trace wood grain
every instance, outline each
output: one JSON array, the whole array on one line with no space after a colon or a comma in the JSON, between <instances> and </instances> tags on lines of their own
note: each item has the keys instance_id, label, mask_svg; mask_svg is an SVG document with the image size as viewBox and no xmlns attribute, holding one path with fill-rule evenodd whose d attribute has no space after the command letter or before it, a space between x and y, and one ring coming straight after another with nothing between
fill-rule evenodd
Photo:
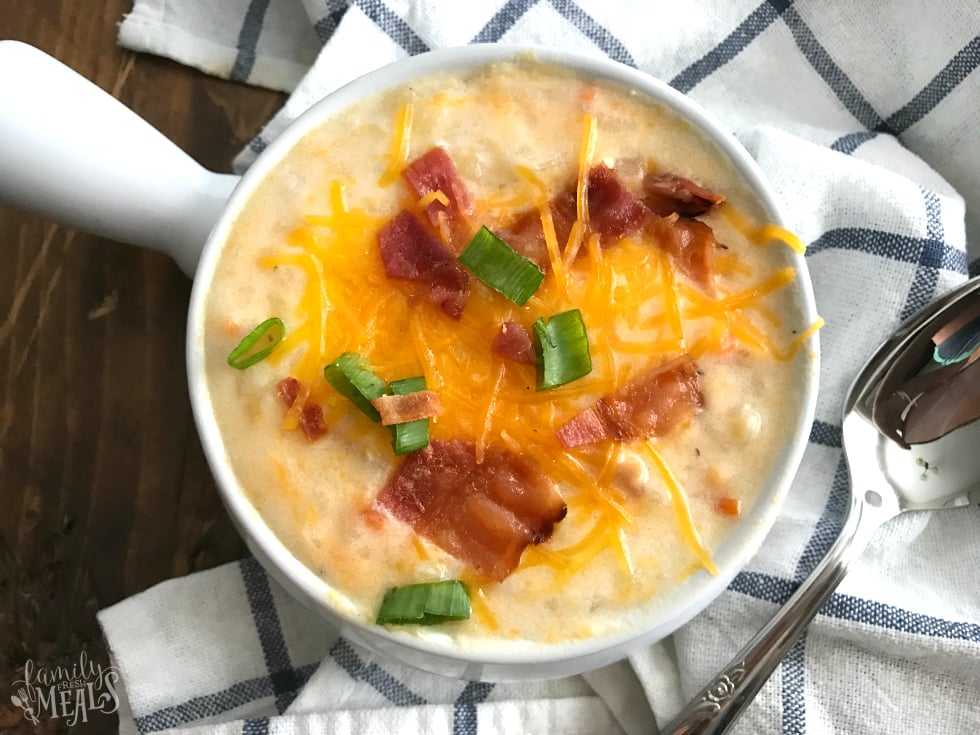
<instances>
[{"instance_id":1,"label":"wood grain","mask_svg":"<svg viewBox=\"0 0 980 735\"><path fill-rule=\"evenodd\" d=\"M167 257L75 232L0 205L0 544L0 731L35 732L10 703L10 683L19 677L27 660L49 667L76 661L82 649L96 662L109 665L95 612L170 577L205 569L240 557L245 551L216 494L192 421L182 355L190 282ZM284 101L281 95L215 79L163 59L123 51L116 44L117 24L133 4L128 0L82 3L67 0L5 0L0 5L1 35L35 44L112 93L210 169L228 172L231 159ZM116 732L117 718L97 715L72 732ZM42 720L41 732L68 731L63 719Z\"/></svg>"}]
</instances>

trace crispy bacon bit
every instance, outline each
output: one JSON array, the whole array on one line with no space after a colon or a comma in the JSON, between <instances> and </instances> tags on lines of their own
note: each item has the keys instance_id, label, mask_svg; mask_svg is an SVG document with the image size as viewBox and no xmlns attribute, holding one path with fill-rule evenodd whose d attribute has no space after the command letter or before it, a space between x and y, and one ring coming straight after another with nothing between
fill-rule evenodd
<instances>
[{"instance_id":1,"label":"crispy bacon bit","mask_svg":"<svg viewBox=\"0 0 980 735\"><path fill-rule=\"evenodd\" d=\"M414 215L403 210L382 227L377 236L386 275L390 278L420 282L429 285L428 298L453 319L460 320L469 290L469 276L453 255L440 241L430 234Z\"/></svg>"},{"instance_id":2,"label":"crispy bacon bit","mask_svg":"<svg viewBox=\"0 0 980 735\"><path fill-rule=\"evenodd\" d=\"M386 274L390 278L421 281L428 281L431 274L440 267L455 260L446 247L427 231L414 215L407 211L402 211L382 227L378 234L378 240Z\"/></svg>"},{"instance_id":3,"label":"crispy bacon bit","mask_svg":"<svg viewBox=\"0 0 980 735\"><path fill-rule=\"evenodd\" d=\"M725 200L724 196L704 188L687 179L671 173L650 173L644 178L643 185L645 194L644 202L648 208L658 215L666 217L675 212L685 216L696 216L704 213L713 206Z\"/></svg>"},{"instance_id":4,"label":"crispy bacon bit","mask_svg":"<svg viewBox=\"0 0 980 735\"><path fill-rule=\"evenodd\" d=\"M507 228L500 227L496 230L499 237L505 241L517 252L531 260L543 270L547 270L550 266L550 260L538 209L535 208L524 212Z\"/></svg>"},{"instance_id":5,"label":"crispy bacon bit","mask_svg":"<svg viewBox=\"0 0 980 735\"><path fill-rule=\"evenodd\" d=\"M651 213L639 198L633 194L614 171L603 164L598 164L590 170L587 187L589 206L589 232L599 234L601 246L607 247L642 228L651 219ZM500 230L500 235L510 246L545 270L551 266L538 209L532 209L520 215L508 228ZM573 182L550 201L550 209L559 248L564 249L573 225L577 218L576 184Z\"/></svg>"},{"instance_id":6,"label":"crispy bacon bit","mask_svg":"<svg viewBox=\"0 0 980 735\"><path fill-rule=\"evenodd\" d=\"M298 396L300 388L300 383L295 377L288 377L277 383L277 391L279 396L288 408L292 406Z\"/></svg>"},{"instance_id":7,"label":"crispy bacon bit","mask_svg":"<svg viewBox=\"0 0 980 735\"><path fill-rule=\"evenodd\" d=\"M515 569L527 544L542 542L549 537L555 524L564 518L567 508L552 484L526 459L495 446L487 447L483 463L477 463L474 444L457 439L452 441L433 440L428 447L410 454L376 499L375 506L414 528L416 532L491 579L502 580Z\"/></svg>"},{"instance_id":8,"label":"crispy bacon bit","mask_svg":"<svg viewBox=\"0 0 980 735\"><path fill-rule=\"evenodd\" d=\"M465 183L460 176L454 162L443 148L436 146L411 162L402 172L403 177L411 189L419 198L436 191L441 191L448 200L448 204L443 204L437 200L432 201L426 208L425 212L433 227L439 228L439 213L443 211L455 229L461 221L465 220L464 215L471 215L474 210L473 199Z\"/></svg>"},{"instance_id":9,"label":"crispy bacon bit","mask_svg":"<svg viewBox=\"0 0 980 735\"><path fill-rule=\"evenodd\" d=\"M533 343L528 332L520 323L513 321L507 321L501 325L500 331L492 343L492 350L502 356L513 361L532 365L536 363L536 358Z\"/></svg>"},{"instance_id":10,"label":"crispy bacon bit","mask_svg":"<svg viewBox=\"0 0 980 735\"><path fill-rule=\"evenodd\" d=\"M670 256L680 271L705 291L711 292L714 288L714 251L722 246L718 243L710 226L696 219L675 216L670 218L659 218L653 222L651 229L658 243Z\"/></svg>"},{"instance_id":11,"label":"crispy bacon bit","mask_svg":"<svg viewBox=\"0 0 980 735\"><path fill-rule=\"evenodd\" d=\"M567 449L590 444L609 438L620 441L664 435L678 424L688 421L703 405L703 396L700 390L696 364L690 355L683 355L656 368L605 397L560 427L556 433L561 444Z\"/></svg>"},{"instance_id":12,"label":"crispy bacon bit","mask_svg":"<svg viewBox=\"0 0 980 735\"><path fill-rule=\"evenodd\" d=\"M299 415L299 424L310 441L314 441L327 433L328 429L323 416L322 407L315 402L306 400ZM295 377L288 377L277 383L277 393L288 409L292 407L299 396L301 385Z\"/></svg>"},{"instance_id":13,"label":"crispy bacon bit","mask_svg":"<svg viewBox=\"0 0 980 735\"><path fill-rule=\"evenodd\" d=\"M431 275L428 298L446 314L457 321L461 318L469 291L470 281L470 276L460 264L455 261L436 268Z\"/></svg>"},{"instance_id":14,"label":"crispy bacon bit","mask_svg":"<svg viewBox=\"0 0 980 735\"><path fill-rule=\"evenodd\" d=\"M430 390L424 390L404 395L385 395L370 401L381 417L381 423L385 426L413 421L441 415L443 409L437 393Z\"/></svg>"},{"instance_id":15,"label":"crispy bacon bit","mask_svg":"<svg viewBox=\"0 0 980 735\"><path fill-rule=\"evenodd\" d=\"M601 246L607 247L642 228L651 219L651 213L641 200L626 187L616 173L604 164L598 164L591 169L588 175L587 189L589 217L589 232L599 235ZM577 215L576 190L574 185L552 200L552 214L559 243L564 246Z\"/></svg>"},{"instance_id":16,"label":"crispy bacon bit","mask_svg":"<svg viewBox=\"0 0 980 735\"><path fill-rule=\"evenodd\" d=\"M589 225L592 232L599 234L603 246L607 246L633 233L645 225L650 218L650 213L643 203L622 182L615 172L603 164L599 164L591 169L588 179Z\"/></svg>"},{"instance_id":17,"label":"crispy bacon bit","mask_svg":"<svg viewBox=\"0 0 980 735\"><path fill-rule=\"evenodd\" d=\"M310 441L314 441L327 433L327 427L324 421L321 405L309 400L303 407L299 417L299 423L305 434Z\"/></svg>"}]
</instances>

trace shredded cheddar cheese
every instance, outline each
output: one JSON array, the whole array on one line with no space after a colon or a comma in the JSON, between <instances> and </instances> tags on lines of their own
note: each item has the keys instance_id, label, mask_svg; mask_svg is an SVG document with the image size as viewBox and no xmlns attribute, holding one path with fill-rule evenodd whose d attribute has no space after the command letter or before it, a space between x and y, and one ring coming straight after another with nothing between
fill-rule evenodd
<instances>
[{"instance_id":1,"label":"shredded cheddar cheese","mask_svg":"<svg viewBox=\"0 0 980 735\"><path fill-rule=\"evenodd\" d=\"M440 238L444 244L451 245L452 241L452 233L448 223L448 219L444 211L440 211L436 213Z\"/></svg>"},{"instance_id":2,"label":"shredded cheddar cheese","mask_svg":"<svg viewBox=\"0 0 980 735\"><path fill-rule=\"evenodd\" d=\"M577 220L572 224L566 244L563 264L566 269L571 267L578 255L584 238L584 234L586 226L581 220Z\"/></svg>"},{"instance_id":3,"label":"shredded cheddar cheese","mask_svg":"<svg viewBox=\"0 0 980 735\"><path fill-rule=\"evenodd\" d=\"M449 206L449 198L440 190L435 190L426 194L419 199L417 203L418 209L422 210L429 206L432 202L438 202L444 206Z\"/></svg>"},{"instance_id":4,"label":"shredded cheddar cheese","mask_svg":"<svg viewBox=\"0 0 980 735\"><path fill-rule=\"evenodd\" d=\"M677 342L678 349L683 349L685 343L683 322L676 278L673 265L665 253L659 253L660 263L660 269L663 285L663 289L666 302L666 310L667 318L672 334Z\"/></svg>"},{"instance_id":5,"label":"shredded cheddar cheese","mask_svg":"<svg viewBox=\"0 0 980 735\"><path fill-rule=\"evenodd\" d=\"M819 316L812 325L794 338L786 350L775 355L780 361L788 361L793 358L802 346L820 329L825 325L825 320Z\"/></svg>"},{"instance_id":6,"label":"shredded cheddar cheese","mask_svg":"<svg viewBox=\"0 0 980 735\"><path fill-rule=\"evenodd\" d=\"M691 318L703 317L722 313L745 307L772 292L789 284L795 277L795 268L787 267L780 270L753 286L740 292L710 303L703 300L700 304L685 309L684 316Z\"/></svg>"},{"instance_id":7,"label":"shredded cheddar cheese","mask_svg":"<svg viewBox=\"0 0 980 735\"><path fill-rule=\"evenodd\" d=\"M777 240L781 241L794 250L802 254L806 252L806 247L802 240L795 234L781 227L771 224L767 224L758 230L757 238L762 241Z\"/></svg>"},{"instance_id":8,"label":"shredded cheddar cheese","mask_svg":"<svg viewBox=\"0 0 980 735\"><path fill-rule=\"evenodd\" d=\"M791 360L808 340L821 328L825 325L825 321L820 317L805 330L794 338L785 350L781 350L774 342L771 337L757 327L743 315L735 314L731 321L733 335L745 344L757 351L765 351L776 359L785 362Z\"/></svg>"},{"instance_id":9,"label":"shredded cheddar cheese","mask_svg":"<svg viewBox=\"0 0 980 735\"><path fill-rule=\"evenodd\" d=\"M630 502L612 488L618 447L610 441L600 458L562 450L553 431L584 405L617 389L646 367L687 350L698 360L708 353L723 353L736 340L748 349L781 360L789 360L822 324L822 320L795 337L784 351L747 316L750 310L777 327L780 319L765 303L765 297L794 280L793 268L781 269L734 293L706 294L681 282L668 255L640 239L625 239L606 251L588 227L587 175L595 152L597 124L590 114L583 123L576 196L577 215L563 257L552 220L549 188L536 173L520 165L515 170L528 187L507 194L508 205L538 209L552 272L529 303L537 312L556 313L573 305L581 310L589 332L594 372L579 380L548 392L528 391L528 374L487 356L500 323L515 317L488 289L472 290L460 321L448 320L435 305L413 297L413 285L386 279L373 239L381 223L365 212L348 208L341 182L330 183L329 213L306 216L305 225L289 236L290 250L263 258L263 267L294 266L307 278L297 311L300 318L275 358L301 350L296 371L301 383L315 386L323 364L344 351L358 351L385 379L422 373L430 389L438 391L446 412L430 428L433 438L471 437L481 463L492 440L532 460L563 488L571 512L596 519L575 541L559 549L552 544L527 547L518 569L546 566L558 586L608 551L627 580L634 572L628 530L635 521ZM652 442L640 442L671 497L681 536L707 570L718 571L702 542L682 488ZM349 403L328 391L314 394L355 440L380 442L373 427ZM393 180L405 165L412 120L410 104L400 111L385 177ZM472 611L487 629L497 630L491 604L482 587L473 582ZM752 275L752 271L732 252L719 258L719 272ZM445 193L435 190L416 201L420 211L433 202L449 203ZM287 412L284 427L294 428L306 394ZM753 232L786 241L785 233L764 227ZM451 233L444 212L437 225L447 244ZM688 346L687 324L700 323ZM473 384L486 386L485 398L473 393ZM428 558L424 544L415 545L420 559ZM405 339L389 340L391 334L405 334Z\"/></svg>"},{"instance_id":10,"label":"shredded cheddar cheese","mask_svg":"<svg viewBox=\"0 0 980 735\"><path fill-rule=\"evenodd\" d=\"M799 253L805 253L806 247L801 238L786 229L770 223L762 226L754 226L745 215L728 202L724 202L719 208L719 211L726 220L752 242L758 245L764 245L774 240L782 242L792 249Z\"/></svg>"},{"instance_id":11,"label":"shredded cheddar cheese","mask_svg":"<svg viewBox=\"0 0 980 735\"><path fill-rule=\"evenodd\" d=\"M634 571L633 564L629 550L629 545L623 528L617 528L615 531L615 543L612 547L626 579L632 578Z\"/></svg>"},{"instance_id":12,"label":"shredded cheddar cheese","mask_svg":"<svg viewBox=\"0 0 980 735\"><path fill-rule=\"evenodd\" d=\"M600 516L586 533L575 543L570 546L556 550L548 549L541 545L528 547L522 559L522 567L531 567L545 565L554 570L555 576L554 586L559 587L564 584L573 576L589 565L597 556L608 549L613 536L617 536L616 527L606 516Z\"/></svg>"},{"instance_id":13,"label":"shredded cheddar cheese","mask_svg":"<svg viewBox=\"0 0 980 735\"><path fill-rule=\"evenodd\" d=\"M530 168L520 165L515 168L517 173L534 187L536 192L535 205L538 210L541 222L552 273L563 295L567 295L567 289L566 270L560 252L551 211L548 187Z\"/></svg>"},{"instance_id":14,"label":"shredded cheddar cheese","mask_svg":"<svg viewBox=\"0 0 980 735\"><path fill-rule=\"evenodd\" d=\"M506 366L502 361L497 371L497 376L489 396L485 412L485 417L482 428L476 446L476 457L477 463L482 463L496 410L498 397L500 392L500 388L504 378L506 370Z\"/></svg>"},{"instance_id":15,"label":"shredded cheddar cheese","mask_svg":"<svg viewBox=\"0 0 980 735\"><path fill-rule=\"evenodd\" d=\"M496 618L493 614L485 592L482 586L472 586L468 584L467 587L470 591L470 602L472 613L486 629L495 632L499 631L499 624Z\"/></svg>"},{"instance_id":16,"label":"shredded cheddar cheese","mask_svg":"<svg viewBox=\"0 0 980 735\"><path fill-rule=\"evenodd\" d=\"M427 561L430 557L424 543L421 538L414 534L411 539L413 546L420 561Z\"/></svg>"},{"instance_id":17,"label":"shredded cheddar cheese","mask_svg":"<svg viewBox=\"0 0 980 735\"><path fill-rule=\"evenodd\" d=\"M380 187L390 186L397 178L406 165L408 157L413 119L414 115L414 109L412 103L403 103L397 115L394 129L396 133L393 138L387 167L377 182Z\"/></svg>"},{"instance_id":18,"label":"shredded cheddar cheese","mask_svg":"<svg viewBox=\"0 0 980 735\"><path fill-rule=\"evenodd\" d=\"M584 225L588 224L589 217L588 206L588 175L591 168L596 146L597 136L597 121L595 115L588 112L584 117L581 145L580 146L578 176L576 191L577 220Z\"/></svg>"},{"instance_id":19,"label":"shredded cheddar cheese","mask_svg":"<svg viewBox=\"0 0 980 735\"><path fill-rule=\"evenodd\" d=\"M671 496L677 518L681 526L683 537L692 551L698 558L702 566L714 575L718 575L718 570L710 554L704 545L694 523L686 497L678 482L654 445L652 441L644 441L643 445L652 460Z\"/></svg>"}]
</instances>

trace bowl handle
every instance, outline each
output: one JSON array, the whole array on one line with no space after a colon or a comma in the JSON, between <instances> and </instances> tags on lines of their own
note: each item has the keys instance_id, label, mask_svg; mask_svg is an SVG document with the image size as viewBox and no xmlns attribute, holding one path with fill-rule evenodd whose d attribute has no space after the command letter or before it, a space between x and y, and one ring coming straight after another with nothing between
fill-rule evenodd
<instances>
[{"instance_id":1,"label":"bowl handle","mask_svg":"<svg viewBox=\"0 0 980 735\"><path fill-rule=\"evenodd\" d=\"M206 170L136 114L77 73L32 46L14 41L0 41L0 201L34 212L65 225L115 240L167 252L188 275L193 275L204 244L239 178Z\"/></svg>"}]
</instances>

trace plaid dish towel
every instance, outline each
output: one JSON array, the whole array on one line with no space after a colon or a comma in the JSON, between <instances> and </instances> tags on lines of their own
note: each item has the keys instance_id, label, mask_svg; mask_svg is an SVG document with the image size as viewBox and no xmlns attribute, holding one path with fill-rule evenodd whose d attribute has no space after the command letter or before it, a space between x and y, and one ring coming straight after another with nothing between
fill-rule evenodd
<instances>
[{"instance_id":1,"label":"plaid dish towel","mask_svg":"<svg viewBox=\"0 0 980 735\"><path fill-rule=\"evenodd\" d=\"M583 677L518 685L456 682L394 665L355 648L291 599L250 559L164 584L99 613L124 688L123 732L280 733L648 733L667 720L757 631L816 565L836 536L849 492L841 445L841 408L847 387L868 354L905 316L980 270L980 147L976 138L980 107L980 12L974 0L922 3L735 0L709 3L643 3L626 0L498 0L464 3L447 0L138 0L119 30L122 45L168 56L221 76L293 92L285 105L235 161L241 170L298 114L335 87L390 61L438 47L495 41L560 47L615 58L669 82L724 119L774 183L792 228L810 244L807 254L819 310L824 318L820 398L803 463L782 512L760 553L707 610L666 641ZM896 518L878 536L732 732L741 733L932 733L972 735L980 731L980 508Z\"/></svg>"}]
</instances>

